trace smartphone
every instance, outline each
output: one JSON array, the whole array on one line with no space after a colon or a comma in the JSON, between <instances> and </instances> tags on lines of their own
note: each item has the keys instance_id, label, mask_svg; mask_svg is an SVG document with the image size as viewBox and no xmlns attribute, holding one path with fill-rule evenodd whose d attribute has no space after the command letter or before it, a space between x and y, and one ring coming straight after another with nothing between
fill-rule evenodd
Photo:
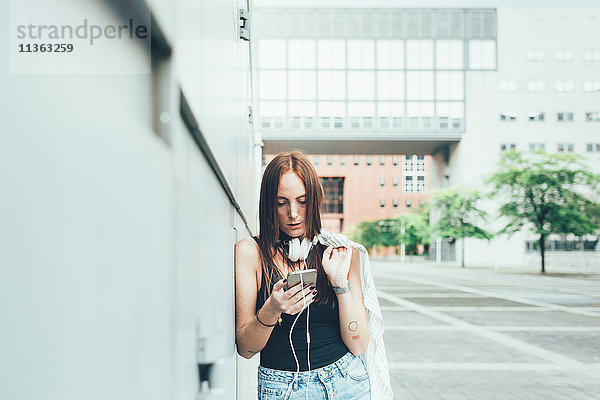
<instances>
[{"instance_id":1,"label":"smartphone","mask_svg":"<svg viewBox=\"0 0 600 400\"><path fill-rule=\"evenodd\" d=\"M290 272L287 276L287 280L285 290L294 286L302 281L306 285L316 285L317 271L316 269L308 269L295 271Z\"/></svg>"}]
</instances>

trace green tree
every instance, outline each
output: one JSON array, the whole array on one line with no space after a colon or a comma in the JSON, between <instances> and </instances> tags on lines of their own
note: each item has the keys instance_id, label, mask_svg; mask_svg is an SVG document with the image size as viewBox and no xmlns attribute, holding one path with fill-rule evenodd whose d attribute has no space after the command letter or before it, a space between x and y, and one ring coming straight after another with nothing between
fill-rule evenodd
<instances>
[{"instance_id":1,"label":"green tree","mask_svg":"<svg viewBox=\"0 0 600 400\"><path fill-rule=\"evenodd\" d=\"M393 248L399 244L396 236L395 229L395 225L396 221L392 219L377 220L377 226L379 231L378 236L378 243L376 244L386 247L392 246Z\"/></svg>"},{"instance_id":2,"label":"green tree","mask_svg":"<svg viewBox=\"0 0 600 400\"><path fill-rule=\"evenodd\" d=\"M364 245L366 248L371 249L376 246L394 247L399 245L395 230L396 221L393 219L381 219L383 220L369 221L364 221L360 222L352 233L353 240L357 241Z\"/></svg>"},{"instance_id":3,"label":"green tree","mask_svg":"<svg viewBox=\"0 0 600 400\"><path fill-rule=\"evenodd\" d=\"M464 267L464 239L468 237L484 239L491 239L492 234L479 225L486 222L487 214L484 210L478 208L478 204L482 198L481 194L474 190L470 190L463 188L453 188L435 192L432 208L439 213L439 218L434 225L433 232L439 237L457 240L461 239L461 267Z\"/></svg>"},{"instance_id":4,"label":"green tree","mask_svg":"<svg viewBox=\"0 0 600 400\"><path fill-rule=\"evenodd\" d=\"M583 162L582 157L571 154L547 154L543 152L526 153L509 151L503 154L497 166L497 171L487 179L494 186L491 195L501 202L499 210L500 215L507 218L508 222L499 233L511 234L524 228L533 230L539 237L539 244L541 259L541 273L545 273L545 250L546 238L552 233L565 235L571 233L579 237L592 233L598 229L600 205L592 198L597 195L600 176L590 172Z\"/></svg>"},{"instance_id":5,"label":"green tree","mask_svg":"<svg viewBox=\"0 0 600 400\"><path fill-rule=\"evenodd\" d=\"M368 249L371 249L380 242L380 233L379 226L377 222L365 221L361 221L356 227L353 233L353 240L360 243Z\"/></svg>"},{"instance_id":6,"label":"green tree","mask_svg":"<svg viewBox=\"0 0 600 400\"><path fill-rule=\"evenodd\" d=\"M429 211L427 207L420 207L413 210L411 213L399 215L393 218L395 222L393 226L395 233L397 245L403 243L405 244L405 249L407 254L416 254L418 245L421 244L426 245L430 243Z\"/></svg>"}]
</instances>

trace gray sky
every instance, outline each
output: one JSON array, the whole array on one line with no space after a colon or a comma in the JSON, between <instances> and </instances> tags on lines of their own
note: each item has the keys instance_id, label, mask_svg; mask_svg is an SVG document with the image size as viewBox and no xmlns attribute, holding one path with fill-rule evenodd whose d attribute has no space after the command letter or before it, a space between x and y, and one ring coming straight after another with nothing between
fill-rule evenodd
<instances>
[{"instance_id":1,"label":"gray sky","mask_svg":"<svg viewBox=\"0 0 600 400\"><path fill-rule=\"evenodd\" d=\"M294 0L251 0L251 7L270 7L279 8L283 7L298 8L302 7L313 8L317 8L321 7L328 8L404 8L453 7L487 7L491 8L502 7L595 7L600 9L600 0Z\"/></svg>"}]
</instances>

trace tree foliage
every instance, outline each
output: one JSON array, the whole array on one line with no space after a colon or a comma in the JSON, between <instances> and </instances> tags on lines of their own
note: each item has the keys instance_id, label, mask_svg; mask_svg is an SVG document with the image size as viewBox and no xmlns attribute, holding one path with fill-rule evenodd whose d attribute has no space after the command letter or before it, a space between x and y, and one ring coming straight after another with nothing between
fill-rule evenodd
<instances>
[{"instance_id":1,"label":"tree foliage","mask_svg":"<svg viewBox=\"0 0 600 400\"><path fill-rule=\"evenodd\" d=\"M487 217L487 213L483 210L479 208L478 203L482 200L482 195L477 191L464 188L452 188L436 192L433 199L432 208L439 214L439 218L434 225L433 230L434 234L439 237L457 240L462 239L462 247L461 266L464 266L464 238L471 238L490 239L493 235L480 225L485 224Z\"/></svg>"},{"instance_id":2,"label":"tree foliage","mask_svg":"<svg viewBox=\"0 0 600 400\"><path fill-rule=\"evenodd\" d=\"M395 222L394 229L397 244L405 243L406 254L417 254L417 248L418 244L427 245L430 243L431 230L429 224L429 212L428 207L424 206L413 210L413 212L396 216L394 219Z\"/></svg>"},{"instance_id":3,"label":"tree foliage","mask_svg":"<svg viewBox=\"0 0 600 400\"><path fill-rule=\"evenodd\" d=\"M362 221L357 226L354 231L353 240L354 240L360 243L368 249L372 248L380 242L381 240L379 236L379 230L377 222L367 221Z\"/></svg>"},{"instance_id":4,"label":"tree foliage","mask_svg":"<svg viewBox=\"0 0 600 400\"><path fill-rule=\"evenodd\" d=\"M410 213L399 215L393 218L373 221L363 221L356 226L352 231L348 232L348 236L353 240L359 242L369 249L375 246L396 247L403 243L405 244L407 253L416 253L417 245L422 244L424 245L429 244L430 233L429 226L429 213L426 207L417 207ZM402 233L402 227L404 224L404 233Z\"/></svg>"},{"instance_id":5,"label":"tree foliage","mask_svg":"<svg viewBox=\"0 0 600 400\"><path fill-rule=\"evenodd\" d=\"M554 233L563 235L570 234L580 237L597 231L600 220L600 206L595 198L597 196L600 177L589 170L583 162L581 157L573 154L548 154L541 152L524 153L515 151L508 151L503 154L497 166L497 171L487 179L494 186L491 195L501 202L499 213L508 221L499 233L511 234L526 228L539 235L541 258L541 272L545 273L545 243L547 236Z\"/></svg>"}]
</instances>

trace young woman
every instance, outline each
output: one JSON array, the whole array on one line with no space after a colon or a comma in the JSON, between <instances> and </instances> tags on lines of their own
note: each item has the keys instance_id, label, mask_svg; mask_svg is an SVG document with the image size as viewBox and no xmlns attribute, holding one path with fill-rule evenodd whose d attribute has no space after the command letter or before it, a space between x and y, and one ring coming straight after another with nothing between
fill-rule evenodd
<instances>
[{"instance_id":1,"label":"young woman","mask_svg":"<svg viewBox=\"0 0 600 400\"><path fill-rule=\"evenodd\" d=\"M259 211L260 228L258 237L244 239L236 244L236 338L238 354L248 359L260 352L260 365L258 373L258 399L370 399L369 377L363 361L357 356L366 350L370 336L361 284L359 252L350 247L325 246L318 242L309 253L306 260L291 261L288 255L288 242L293 238L313 240L321 231L320 211L322 206L323 190L315 169L302 152L288 152L277 155L265 169L261 185ZM314 286L295 286L285 290L287 274L296 269L317 269L317 278ZM307 333L307 312L309 317L309 337Z\"/></svg>"}]
</instances>

